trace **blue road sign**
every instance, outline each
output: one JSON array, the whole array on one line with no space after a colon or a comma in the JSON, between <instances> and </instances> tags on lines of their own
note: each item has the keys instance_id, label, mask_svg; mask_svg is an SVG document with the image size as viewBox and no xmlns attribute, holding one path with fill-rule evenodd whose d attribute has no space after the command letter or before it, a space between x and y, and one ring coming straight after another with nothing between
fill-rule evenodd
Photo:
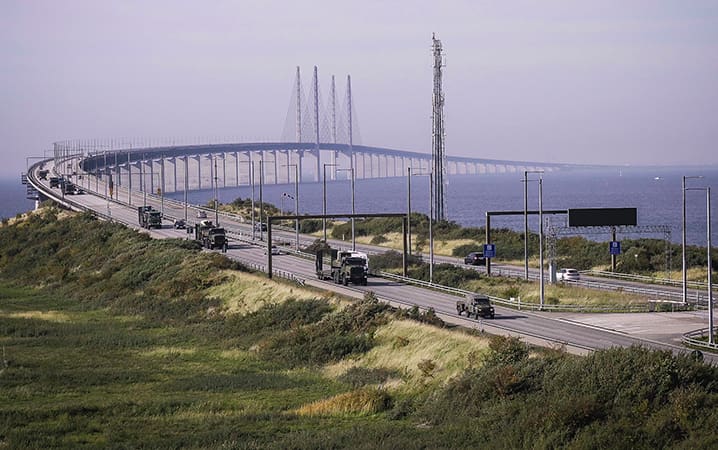
<instances>
[{"instance_id":1,"label":"blue road sign","mask_svg":"<svg viewBox=\"0 0 718 450\"><path fill-rule=\"evenodd\" d=\"M483 254L485 258L492 258L496 256L496 248L495 244L484 244L483 249Z\"/></svg>"},{"instance_id":2,"label":"blue road sign","mask_svg":"<svg viewBox=\"0 0 718 450\"><path fill-rule=\"evenodd\" d=\"M621 245L620 241L611 241L610 243L609 250L611 255L620 255L621 253Z\"/></svg>"}]
</instances>

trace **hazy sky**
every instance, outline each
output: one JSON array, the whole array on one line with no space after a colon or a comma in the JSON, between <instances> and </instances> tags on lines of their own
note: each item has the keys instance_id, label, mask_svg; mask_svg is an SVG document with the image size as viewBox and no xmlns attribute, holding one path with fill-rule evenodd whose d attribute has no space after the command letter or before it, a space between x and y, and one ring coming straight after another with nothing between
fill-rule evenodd
<instances>
[{"instance_id":1,"label":"hazy sky","mask_svg":"<svg viewBox=\"0 0 718 450\"><path fill-rule=\"evenodd\" d=\"M718 164L718 0L416 1L126 1L0 0L0 173L15 176L25 167L25 157L40 155L53 141L79 138L193 136L239 136L244 140L279 140L285 122L297 65L301 67L307 90L313 65L318 65L322 94L328 96L330 75L337 75L337 90L343 94L346 75L350 73L363 144L430 152L432 71L431 36L434 31L445 47L446 63L444 79L447 154L491 158L620 164Z\"/></svg>"}]
</instances>

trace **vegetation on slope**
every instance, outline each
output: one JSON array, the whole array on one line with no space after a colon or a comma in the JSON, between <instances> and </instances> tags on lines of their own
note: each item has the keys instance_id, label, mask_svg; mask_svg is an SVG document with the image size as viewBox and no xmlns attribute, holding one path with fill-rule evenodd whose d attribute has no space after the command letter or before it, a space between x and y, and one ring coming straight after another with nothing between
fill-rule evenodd
<instances>
[{"instance_id":1,"label":"vegetation on slope","mask_svg":"<svg viewBox=\"0 0 718 450\"><path fill-rule=\"evenodd\" d=\"M716 447L718 370L684 357L638 349L610 350L579 359L557 350L532 351L516 339L478 336L406 320L436 321L415 311L396 315L369 295L362 301L348 303L265 280L262 295L237 294L249 284L260 284L256 277L218 253L201 252L194 244L178 240L155 241L133 231L79 214L59 221L52 211L0 229L0 399L0 448L84 447L213 448L438 448L669 447Z\"/></svg>"},{"instance_id":2,"label":"vegetation on slope","mask_svg":"<svg viewBox=\"0 0 718 450\"><path fill-rule=\"evenodd\" d=\"M617 271L627 273L659 274L665 277L667 261L670 265L677 265L681 260L681 246L677 244L667 244L661 239L642 238L644 239L622 239L623 253L617 257ZM581 270L596 268L604 269L610 265L607 242L592 241L579 236L559 238L556 245L557 263L560 267L572 267ZM470 252L480 250L485 242L485 229L481 227L463 227L451 221L442 221L434 224L433 234L436 253L463 257ZM401 248L401 218L371 218L355 222L355 231L358 241L365 243L375 243L390 246L397 249ZM524 234L504 228L491 229L492 241L497 247L497 262L513 262L524 261ZM428 225L428 217L419 213L412 213L412 250L425 254L429 252ZM697 246L687 246L687 263L689 267L706 267L705 249ZM351 239L351 223L334 224L331 230L332 239ZM534 267L538 265L538 248L539 236L535 233L529 233L529 257ZM718 267L718 255L714 254L713 267ZM706 279L705 268L700 276L697 272L698 279Z\"/></svg>"}]
</instances>

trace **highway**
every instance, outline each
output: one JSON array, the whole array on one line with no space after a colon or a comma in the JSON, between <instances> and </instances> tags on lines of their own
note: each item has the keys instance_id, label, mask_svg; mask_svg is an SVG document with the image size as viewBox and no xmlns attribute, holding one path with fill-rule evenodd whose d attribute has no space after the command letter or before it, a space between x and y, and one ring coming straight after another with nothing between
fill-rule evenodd
<instances>
[{"instance_id":1,"label":"highway","mask_svg":"<svg viewBox=\"0 0 718 450\"><path fill-rule=\"evenodd\" d=\"M285 253L272 258L273 269L290 278L295 277L299 282L360 299L368 291L374 292L379 299L404 308L416 305L423 309L432 308L448 323L491 333L519 336L528 343L547 346L563 345L572 353L583 354L598 349L638 345L680 353L688 351L680 344L680 337L684 332L706 327L706 312L656 313L614 315L534 312L521 311L496 305L496 318L492 320L467 319L456 314L455 301L460 298L452 294L371 276L368 286L344 286L316 279L314 261ZM85 194L64 197L64 201L75 203L76 209L88 208L96 212L100 217L120 222L137 229L137 207L145 202L164 212L165 218L184 218L186 213L190 224L196 222L197 211L204 209L196 205L187 205L134 191L131 196L123 186L115 190L113 199L106 198L104 181L91 178L76 181L86 190ZM256 239L252 241L252 226L237 215L223 214L218 219L230 236L231 244L226 256L262 270L271 255L265 254L265 243L258 240L260 232L255 232ZM28 178L42 192L63 202L63 197L59 189L50 189L48 181L38 180L37 173L39 167L38 163ZM189 238L187 231L173 229L170 220L166 220L163 229L145 231L158 238ZM294 244L294 230L273 231L273 236ZM706 361L717 362L716 356L705 353ZM377 247L361 246L361 250L373 253ZM303 236L301 246L316 238ZM209 219L214 221L214 211L205 210ZM45 169L52 169L50 161L45 163Z\"/></svg>"}]
</instances>

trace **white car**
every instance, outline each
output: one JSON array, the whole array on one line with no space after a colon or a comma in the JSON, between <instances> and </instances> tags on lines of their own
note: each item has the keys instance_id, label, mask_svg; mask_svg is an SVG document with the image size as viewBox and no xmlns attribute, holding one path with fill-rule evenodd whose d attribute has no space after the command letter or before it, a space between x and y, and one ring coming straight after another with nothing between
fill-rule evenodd
<instances>
[{"instance_id":1,"label":"white car","mask_svg":"<svg viewBox=\"0 0 718 450\"><path fill-rule=\"evenodd\" d=\"M207 215L205 211L199 210L197 213L197 218L207 218Z\"/></svg>"},{"instance_id":2,"label":"white car","mask_svg":"<svg viewBox=\"0 0 718 450\"><path fill-rule=\"evenodd\" d=\"M271 254L274 255L280 255L281 253L281 252L278 246L274 245L272 245L271 248ZM264 254L268 253L267 252L266 249L265 247Z\"/></svg>"},{"instance_id":3,"label":"white car","mask_svg":"<svg viewBox=\"0 0 718 450\"><path fill-rule=\"evenodd\" d=\"M558 281L580 281L580 274L577 269L567 268L563 268L557 271L556 277Z\"/></svg>"}]
</instances>

